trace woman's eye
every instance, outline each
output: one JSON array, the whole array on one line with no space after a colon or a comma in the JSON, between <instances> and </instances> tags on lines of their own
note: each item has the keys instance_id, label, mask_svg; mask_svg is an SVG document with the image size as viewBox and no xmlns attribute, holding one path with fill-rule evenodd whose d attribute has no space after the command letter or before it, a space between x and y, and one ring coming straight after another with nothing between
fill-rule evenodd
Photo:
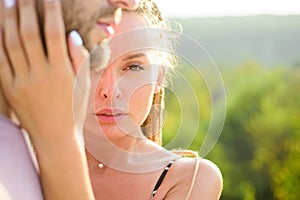
<instances>
[{"instance_id":1,"label":"woman's eye","mask_svg":"<svg viewBox=\"0 0 300 200\"><path fill-rule=\"evenodd\" d=\"M133 64L128 66L124 69L126 70L135 71L145 70L144 69L141 65L137 64Z\"/></svg>"}]
</instances>

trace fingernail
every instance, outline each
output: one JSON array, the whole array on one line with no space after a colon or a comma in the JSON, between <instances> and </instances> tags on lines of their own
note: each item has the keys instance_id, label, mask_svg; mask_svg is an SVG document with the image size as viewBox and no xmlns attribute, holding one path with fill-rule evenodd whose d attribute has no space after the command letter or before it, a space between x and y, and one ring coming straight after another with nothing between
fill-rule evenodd
<instances>
[{"instance_id":1,"label":"fingernail","mask_svg":"<svg viewBox=\"0 0 300 200\"><path fill-rule=\"evenodd\" d=\"M5 0L5 6L6 8L10 8L14 7L15 3L15 0Z\"/></svg>"},{"instance_id":2,"label":"fingernail","mask_svg":"<svg viewBox=\"0 0 300 200\"><path fill-rule=\"evenodd\" d=\"M83 45L83 41L82 41L81 37L77 31L73 30L72 32L71 30L70 36L73 42L76 46L82 46Z\"/></svg>"}]
</instances>

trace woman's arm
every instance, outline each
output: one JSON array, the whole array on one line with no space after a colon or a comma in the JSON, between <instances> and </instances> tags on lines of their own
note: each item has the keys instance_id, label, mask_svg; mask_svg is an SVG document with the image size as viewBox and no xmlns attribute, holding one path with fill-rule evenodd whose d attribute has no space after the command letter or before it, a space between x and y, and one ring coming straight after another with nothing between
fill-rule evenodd
<instances>
[{"instance_id":1,"label":"woman's arm","mask_svg":"<svg viewBox=\"0 0 300 200\"><path fill-rule=\"evenodd\" d=\"M45 25L44 30L46 41L46 54L39 33L34 0L18 0L18 6L12 4L5 8L4 27L0 33L0 75L5 94L10 104L20 120L21 124L29 133L36 148L38 161L40 168L40 175L45 197L47 199L76 199L80 200L89 199L94 199L91 184L89 178L88 168L85 156L84 148L77 137L75 132L76 128L73 118L72 106L73 88L75 81L74 71L72 67L79 68L78 60L76 62L78 66L73 66L69 58L69 54L73 58L84 60L87 56L86 50L83 52L81 43L68 38L70 50L69 52L66 43L65 33L60 2L59 0L44 0ZM87 93L90 87L86 87ZM87 97L84 93L82 98ZM84 111L87 109L83 106Z\"/></svg>"},{"instance_id":2,"label":"woman's arm","mask_svg":"<svg viewBox=\"0 0 300 200\"><path fill-rule=\"evenodd\" d=\"M40 174L43 186L46 199L63 199L67 200L71 199L86 200L90 200L94 199L93 193L90 180L88 174L88 168L87 164L83 145L79 142L75 135L74 138L57 139L61 141L54 143L49 143L43 147L38 149L37 154L38 159L40 167ZM63 131L62 134L66 134Z\"/></svg>"}]
</instances>

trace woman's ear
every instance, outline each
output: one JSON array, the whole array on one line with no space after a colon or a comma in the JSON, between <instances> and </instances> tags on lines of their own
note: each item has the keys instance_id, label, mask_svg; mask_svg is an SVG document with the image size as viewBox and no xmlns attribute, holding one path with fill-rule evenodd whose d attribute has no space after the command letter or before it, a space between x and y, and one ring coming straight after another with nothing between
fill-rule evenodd
<instances>
[{"instance_id":1,"label":"woman's ear","mask_svg":"<svg viewBox=\"0 0 300 200\"><path fill-rule=\"evenodd\" d=\"M163 67L162 66L158 73L157 81L156 82L154 94L155 94L159 93L164 82L165 77L166 73L166 69Z\"/></svg>"}]
</instances>

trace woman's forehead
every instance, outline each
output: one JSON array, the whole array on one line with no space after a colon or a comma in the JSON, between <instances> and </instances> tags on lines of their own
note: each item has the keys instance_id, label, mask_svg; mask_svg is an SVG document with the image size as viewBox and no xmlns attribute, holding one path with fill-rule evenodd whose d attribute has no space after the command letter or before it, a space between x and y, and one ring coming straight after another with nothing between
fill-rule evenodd
<instances>
[{"instance_id":1,"label":"woman's forehead","mask_svg":"<svg viewBox=\"0 0 300 200\"><path fill-rule=\"evenodd\" d=\"M127 31L136 29L149 27L146 21L143 16L138 14L139 13L133 12L125 11L122 16L122 18L121 22L114 27L115 29L115 33L118 34L122 33Z\"/></svg>"},{"instance_id":2,"label":"woman's forehead","mask_svg":"<svg viewBox=\"0 0 300 200\"><path fill-rule=\"evenodd\" d=\"M119 58L130 54L134 54L136 52L141 52L148 58L153 58L153 49L157 53L158 49L165 49L162 38L164 38L165 32L159 29L154 28L149 25L148 24L143 15L139 14L136 12L131 12L125 11L122 17L122 21L115 27L116 33L109 41L109 46L111 50L111 57L110 61L119 60Z\"/></svg>"},{"instance_id":3,"label":"woman's forehead","mask_svg":"<svg viewBox=\"0 0 300 200\"><path fill-rule=\"evenodd\" d=\"M137 51L128 52L114 59L111 59L110 62L111 63L115 62L120 63L135 62L148 63L152 61L153 56L153 52L150 50L135 50Z\"/></svg>"},{"instance_id":4,"label":"woman's forehead","mask_svg":"<svg viewBox=\"0 0 300 200\"><path fill-rule=\"evenodd\" d=\"M111 50L111 59L115 59L120 56L134 51L148 51L152 50L159 49L161 48L160 37L159 33L149 29L137 29L129 31L118 34L111 38L109 42L109 46Z\"/></svg>"}]
</instances>

